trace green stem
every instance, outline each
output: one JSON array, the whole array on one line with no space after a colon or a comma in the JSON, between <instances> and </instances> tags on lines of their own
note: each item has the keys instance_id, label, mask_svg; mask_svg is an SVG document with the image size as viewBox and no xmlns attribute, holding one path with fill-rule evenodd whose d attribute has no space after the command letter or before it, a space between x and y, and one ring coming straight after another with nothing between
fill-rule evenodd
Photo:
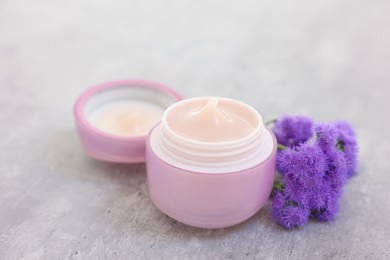
<instances>
[{"instance_id":1,"label":"green stem","mask_svg":"<svg viewBox=\"0 0 390 260\"><path fill-rule=\"evenodd\" d=\"M265 125L268 126L275 123L275 121L276 123L278 119L274 119L270 120L269 119L266 123L265 121Z\"/></svg>"},{"instance_id":2,"label":"green stem","mask_svg":"<svg viewBox=\"0 0 390 260\"><path fill-rule=\"evenodd\" d=\"M273 185L273 191L281 190L283 189L283 185L282 182L278 181L275 181Z\"/></svg>"},{"instance_id":3,"label":"green stem","mask_svg":"<svg viewBox=\"0 0 390 260\"><path fill-rule=\"evenodd\" d=\"M287 149L287 147L283 145L279 144L278 143L277 148L279 151Z\"/></svg>"}]
</instances>

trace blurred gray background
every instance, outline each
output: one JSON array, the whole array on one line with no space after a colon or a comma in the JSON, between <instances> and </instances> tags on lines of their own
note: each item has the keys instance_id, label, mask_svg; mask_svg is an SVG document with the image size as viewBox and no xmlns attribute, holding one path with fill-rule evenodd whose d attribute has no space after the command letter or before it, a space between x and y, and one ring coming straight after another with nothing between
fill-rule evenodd
<instances>
[{"instance_id":1,"label":"blurred gray background","mask_svg":"<svg viewBox=\"0 0 390 260\"><path fill-rule=\"evenodd\" d=\"M199 1L150 1L0 0L0 259L303 259L390 259L390 172L389 168L390 94L390 0L267 1L225 1L221 0ZM73 102L85 88L101 82L121 78L141 78L161 82L178 90L186 97L214 95L236 98L250 104L259 110L265 120L284 114L305 114L322 121L347 120L356 127L361 150L359 173L346 186L337 220L332 223L311 222L303 228L287 231L271 222L267 206L249 220L235 227L217 230L196 229L176 222L159 211L149 199L144 165L125 165L104 163L87 158L81 150L74 128L72 113Z\"/></svg>"}]
</instances>

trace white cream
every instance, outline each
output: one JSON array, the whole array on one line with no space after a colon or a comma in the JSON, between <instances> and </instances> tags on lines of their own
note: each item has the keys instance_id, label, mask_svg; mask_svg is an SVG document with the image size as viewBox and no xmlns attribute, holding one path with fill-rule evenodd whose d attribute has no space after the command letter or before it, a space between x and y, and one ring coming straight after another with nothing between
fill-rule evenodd
<instances>
[{"instance_id":1,"label":"white cream","mask_svg":"<svg viewBox=\"0 0 390 260\"><path fill-rule=\"evenodd\" d=\"M102 131L115 135L122 136L130 136L130 137L147 135L152 127L159 122L164 112L162 107L146 101L133 100L119 100L106 103L101 105L95 109L87 116L87 120L95 127Z\"/></svg>"},{"instance_id":2,"label":"white cream","mask_svg":"<svg viewBox=\"0 0 390 260\"><path fill-rule=\"evenodd\" d=\"M182 102L173 109L170 110L166 118L169 128L175 132L189 139L207 142L213 142L236 141L250 135L259 125L259 121L258 114L246 104L229 99L213 97L209 98L194 99L190 102Z\"/></svg>"}]
</instances>

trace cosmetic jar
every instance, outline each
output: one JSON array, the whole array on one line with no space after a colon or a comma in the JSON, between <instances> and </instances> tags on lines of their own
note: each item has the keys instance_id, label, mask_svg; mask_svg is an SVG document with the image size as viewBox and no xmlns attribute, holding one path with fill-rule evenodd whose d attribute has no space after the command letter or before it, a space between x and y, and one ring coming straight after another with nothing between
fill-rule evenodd
<instances>
[{"instance_id":1,"label":"cosmetic jar","mask_svg":"<svg viewBox=\"0 0 390 260\"><path fill-rule=\"evenodd\" d=\"M146 137L149 131L155 124L159 122L165 109L174 103L182 99L180 95L172 89L159 83L152 82L144 80L118 80L97 85L90 88L80 95L74 105L74 116L77 130L81 144L86 154L93 158L109 162L130 163L145 162L145 155ZM111 133L109 128L121 124L125 130L130 127L132 132L128 135L124 132L118 130ZM145 110L148 114L151 120L145 120ZM116 113L125 111L127 114L117 116ZM141 125L136 128L130 125L137 123ZM139 108L144 111L136 111ZM100 128L99 121L102 126Z\"/></svg>"},{"instance_id":2,"label":"cosmetic jar","mask_svg":"<svg viewBox=\"0 0 390 260\"><path fill-rule=\"evenodd\" d=\"M270 195L274 179L276 152L277 147L275 138L272 132L264 126L261 116L255 109L248 105L236 100L225 98L200 97L186 99L173 104L165 111L161 121L149 133L147 140L146 154L147 174L150 196L155 205L162 211L177 221L196 227L209 228L221 228L235 225L249 218L259 211Z\"/></svg>"}]
</instances>

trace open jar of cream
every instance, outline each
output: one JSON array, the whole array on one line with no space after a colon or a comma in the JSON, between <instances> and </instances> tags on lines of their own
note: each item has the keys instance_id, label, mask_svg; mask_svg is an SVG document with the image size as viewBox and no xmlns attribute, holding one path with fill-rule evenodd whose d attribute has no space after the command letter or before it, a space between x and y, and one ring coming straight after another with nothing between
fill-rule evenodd
<instances>
[{"instance_id":1,"label":"open jar of cream","mask_svg":"<svg viewBox=\"0 0 390 260\"><path fill-rule=\"evenodd\" d=\"M152 127L159 122L166 108L177 101L181 100L181 96L174 90L159 83L142 80L118 80L97 85L88 89L79 96L74 106L74 115L77 129L82 147L87 155L96 159L113 162L130 163L145 162L145 151L146 137Z\"/></svg>"},{"instance_id":2,"label":"open jar of cream","mask_svg":"<svg viewBox=\"0 0 390 260\"><path fill-rule=\"evenodd\" d=\"M244 103L232 99L212 97L201 97L182 100L172 105L165 111L160 124L156 125L148 135L146 152L148 184L151 198L157 207L171 217L183 223L197 227L210 228L221 228L237 224L247 219L256 213L263 205L271 193L274 177L277 142L271 131L264 126L260 115L255 109Z\"/></svg>"},{"instance_id":3,"label":"open jar of cream","mask_svg":"<svg viewBox=\"0 0 390 260\"><path fill-rule=\"evenodd\" d=\"M74 105L74 114L80 141L86 154L96 159L112 162L131 163L146 161L148 182L151 199L159 209L174 219L189 225L206 228L220 228L235 225L254 215L263 205L271 193L275 173L276 140L271 131L264 126L260 115L255 109L244 103L233 99L213 97L192 98L183 100L177 92L161 84L142 80L120 80L100 84L83 92Z\"/></svg>"}]
</instances>

